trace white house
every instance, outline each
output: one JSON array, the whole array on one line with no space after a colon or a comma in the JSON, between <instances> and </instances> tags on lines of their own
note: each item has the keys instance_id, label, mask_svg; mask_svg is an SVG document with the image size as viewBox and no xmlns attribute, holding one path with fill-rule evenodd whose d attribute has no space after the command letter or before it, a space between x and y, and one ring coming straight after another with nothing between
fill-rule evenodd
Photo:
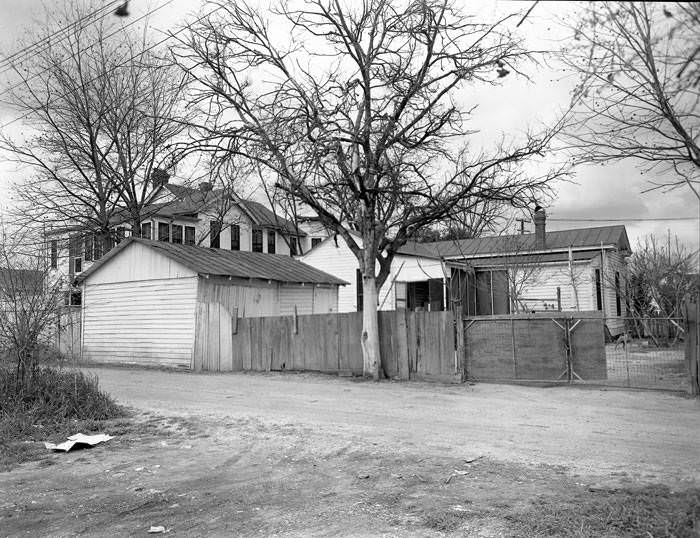
<instances>
[{"instance_id":1,"label":"white house","mask_svg":"<svg viewBox=\"0 0 700 538\"><path fill-rule=\"evenodd\" d=\"M410 243L401 248L392 265L391 273L379 294L379 308L385 310L398 308L457 309L465 316L474 316L550 310L577 311L603 311L608 329L615 335L624 331L624 318L627 313L624 299L627 276L626 259L631 253L625 227L621 225L546 232L544 210L535 213L536 233L427 243ZM351 283L340 291L339 311L350 311L362 309L361 284L357 260L342 239L329 238L301 257L302 261Z\"/></svg>"},{"instance_id":2,"label":"white house","mask_svg":"<svg viewBox=\"0 0 700 538\"><path fill-rule=\"evenodd\" d=\"M191 367L200 335L196 329L197 313L202 305L214 305L223 315L216 323L226 323L228 328L221 327L221 338L230 340L231 317L254 317L337 312L338 308L338 288L344 281L305 264L289 256L208 248L129 237L76 278L83 295L81 340L82 358L88 361Z\"/></svg>"},{"instance_id":3,"label":"white house","mask_svg":"<svg viewBox=\"0 0 700 538\"><path fill-rule=\"evenodd\" d=\"M445 295L445 267L440 258L418 243L411 243L401 248L393 261L390 274L378 294L378 309L383 310L394 310L400 308L414 309L420 307L432 310L442 310L446 308ZM357 260L343 239L337 235L323 240L299 259L305 263L318 268L350 283L339 290L339 312L361 311L363 305L361 277ZM363 246L359 235L354 235L358 245Z\"/></svg>"},{"instance_id":4,"label":"white house","mask_svg":"<svg viewBox=\"0 0 700 538\"><path fill-rule=\"evenodd\" d=\"M288 255L295 255L300 252L299 243L306 238L305 232L299 230L289 221L277 215L268 208L257 202L243 199L219 190L212 190L208 183L202 183L198 189L172 184L164 177L149 196L141 212L142 220L138 233L133 233L125 212L119 212L113 216L113 243L116 244L131 236L177 244L198 245L229 250ZM95 235L75 226L66 226L47 231L48 255L52 279L62 278L66 284L65 304L79 306L81 302L79 289L68 290L68 285L77 275L86 270L104 254L102 246Z\"/></svg>"}]
</instances>

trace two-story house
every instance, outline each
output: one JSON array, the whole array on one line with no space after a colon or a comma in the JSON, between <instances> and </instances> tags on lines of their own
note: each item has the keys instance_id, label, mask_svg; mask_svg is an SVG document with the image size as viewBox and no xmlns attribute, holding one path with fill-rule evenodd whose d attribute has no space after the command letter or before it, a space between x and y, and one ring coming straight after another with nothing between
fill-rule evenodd
<instances>
[{"instance_id":1,"label":"two-story house","mask_svg":"<svg viewBox=\"0 0 700 538\"><path fill-rule=\"evenodd\" d=\"M171 183L164 177L150 194L143 207L140 228L135 234L125 212L112 217L112 246L131 236L187 245L294 256L301 252L301 245L306 239L306 233L262 204L251 200L245 200L237 196L218 189L213 189L209 183L201 183L197 189ZM96 235L74 225L47 230L47 251L52 279L62 279L65 290L65 305L76 306L81 304L80 291L69 286L76 277L104 255L106 248Z\"/></svg>"}]
</instances>

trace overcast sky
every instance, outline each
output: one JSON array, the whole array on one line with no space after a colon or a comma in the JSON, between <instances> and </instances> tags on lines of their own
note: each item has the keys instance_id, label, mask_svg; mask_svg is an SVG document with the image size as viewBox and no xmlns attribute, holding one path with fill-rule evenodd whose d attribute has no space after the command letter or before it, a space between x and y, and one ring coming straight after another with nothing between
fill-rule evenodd
<instances>
[{"instance_id":1,"label":"overcast sky","mask_svg":"<svg viewBox=\"0 0 700 538\"><path fill-rule=\"evenodd\" d=\"M698 218L698 201L685 189L664 193L659 192L643 193L649 187L648 178L642 175L632 161L614 165L578 167L573 182L557 185L557 194L548 210L548 229L563 229L613 224L620 220L625 224L633 246L642 235L652 233L665 237L669 230L694 250L698 248L698 220L638 220L634 219ZM543 62L539 67L530 69L530 81L509 76L500 88L466 90L460 98L478 105L473 125L481 130L483 141L499 136L501 132L512 133L549 121L569 102L573 77L560 66ZM4 58L18 49L22 40L27 40L33 27L45 20L44 4L51 5L54 0L0 0L2 15L0 19L0 56ZM557 41L567 35L555 21L557 17L572 17L581 4L558 2L540 2L521 27L530 47L538 50L555 48ZM150 18L151 31L161 37L164 30L176 30L187 18L191 18L200 10L201 0L130 0L131 21L152 9L156 11ZM466 4L483 16L491 18L501 13L528 9L533 2L499 2L483 0ZM10 204L9 185L18 173L0 158L0 204ZM0 102L0 124L4 124L17 116ZM590 223L573 219L591 219ZM1 77L0 83L7 84Z\"/></svg>"}]
</instances>

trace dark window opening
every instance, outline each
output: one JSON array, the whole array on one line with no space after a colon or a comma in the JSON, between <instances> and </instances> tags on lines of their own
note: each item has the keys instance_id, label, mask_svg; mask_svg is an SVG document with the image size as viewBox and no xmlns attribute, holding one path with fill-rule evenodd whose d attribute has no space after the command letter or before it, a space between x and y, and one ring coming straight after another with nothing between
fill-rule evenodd
<instances>
[{"instance_id":1,"label":"dark window opening","mask_svg":"<svg viewBox=\"0 0 700 538\"><path fill-rule=\"evenodd\" d=\"M262 229L254 228L252 231L252 252L263 252L263 234Z\"/></svg>"},{"instance_id":2,"label":"dark window opening","mask_svg":"<svg viewBox=\"0 0 700 538\"><path fill-rule=\"evenodd\" d=\"M476 315L497 315L510 313L510 300L508 290L508 284L507 271L502 270L475 271L476 303Z\"/></svg>"},{"instance_id":3,"label":"dark window opening","mask_svg":"<svg viewBox=\"0 0 700 538\"><path fill-rule=\"evenodd\" d=\"M275 231L268 231L267 236L267 252L273 255L276 251L276 235Z\"/></svg>"},{"instance_id":4,"label":"dark window opening","mask_svg":"<svg viewBox=\"0 0 700 538\"><path fill-rule=\"evenodd\" d=\"M601 274L600 269L595 269L595 276L596 298L596 309L600 311L602 308L602 295L601 278Z\"/></svg>"},{"instance_id":5,"label":"dark window opening","mask_svg":"<svg viewBox=\"0 0 700 538\"><path fill-rule=\"evenodd\" d=\"M93 236L89 235L84 239L84 257L85 261L93 261L93 250L94 240Z\"/></svg>"},{"instance_id":6,"label":"dark window opening","mask_svg":"<svg viewBox=\"0 0 700 538\"><path fill-rule=\"evenodd\" d=\"M210 221L210 248L220 248L220 242L221 226L222 228L221 222L217 221Z\"/></svg>"},{"instance_id":7,"label":"dark window opening","mask_svg":"<svg viewBox=\"0 0 700 538\"><path fill-rule=\"evenodd\" d=\"M81 290L73 289L64 293L64 305L69 306L80 306L82 303L82 294Z\"/></svg>"},{"instance_id":8,"label":"dark window opening","mask_svg":"<svg viewBox=\"0 0 700 538\"><path fill-rule=\"evenodd\" d=\"M82 272L82 258L78 257L77 257L75 258L74 259L74 273L78 273Z\"/></svg>"},{"instance_id":9,"label":"dark window opening","mask_svg":"<svg viewBox=\"0 0 700 538\"><path fill-rule=\"evenodd\" d=\"M50 255L51 257L51 268L57 268L58 256L58 241L56 240L51 240L51 247L50 245L51 251Z\"/></svg>"},{"instance_id":10,"label":"dark window opening","mask_svg":"<svg viewBox=\"0 0 700 538\"><path fill-rule=\"evenodd\" d=\"M170 228L169 224L158 222L158 240L161 241L169 242L170 238Z\"/></svg>"},{"instance_id":11,"label":"dark window opening","mask_svg":"<svg viewBox=\"0 0 700 538\"><path fill-rule=\"evenodd\" d=\"M194 246L196 242L195 237L195 227L189 226L185 226L185 244L188 245Z\"/></svg>"},{"instance_id":12,"label":"dark window opening","mask_svg":"<svg viewBox=\"0 0 700 538\"><path fill-rule=\"evenodd\" d=\"M93 243L93 256L94 260L98 260L102 257L103 253L103 236L99 235L95 235Z\"/></svg>"},{"instance_id":13,"label":"dark window opening","mask_svg":"<svg viewBox=\"0 0 700 538\"><path fill-rule=\"evenodd\" d=\"M314 248L318 245L323 241L323 238L312 238L311 243L311 247Z\"/></svg>"},{"instance_id":14,"label":"dark window opening","mask_svg":"<svg viewBox=\"0 0 700 538\"><path fill-rule=\"evenodd\" d=\"M299 247L299 241L298 237L291 237L289 240L290 252L290 256L294 256L298 255L300 250Z\"/></svg>"},{"instance_id":15,"label":"dark window opening","mask_svg":"<svg viewBox=\"0 0 700 538\"><path fill-rule=\"evenodd\" d=\"M237 224L233 224L230 226L231 242L231 250L237 251L240 250L240 226Z\"/></svg>"},{"instance_id":16,"label":"dark window opening","mask_svg":"<svg viewBox=\"0 0 700 538\"><path fill-rule=\"evenodd\" d=\"M412 282L407 283L407 308L410 310L422 309L428 311L442 311L444 308L444 288L442 279L431 279L426 281Z\"/></svg>"},{"instance_id":17,"label":"dark window opening","mask_svg":"<svg viewBox=\"0 0 700 538\"><path fill-rule=\"evenodd\" d=\"M616 303L616 314L618 317L622 315L621 304L621 294L620 277L619 272L615 272L615 281Z\"/></svg>"},{"instance_id":18,"label":"dark window opening","mask_svg":"<svg viewBox=\"0 0 700 538\"><path fill-rule=\"evenodd\" d=\"M183 240L183 226L181 225L172 225L171 227L172 239L172 243L182 244Z\"/></svg>"},{"instance_id":19,"label":"dark window opening","mask_svg":"<svg viewBox=\"0 0 700 538\"><path fill-rule=\"evenodd\" d=\"M357 311L363 311L363 281L361 272L359 268L356 271L356 293Z\"/></svg>"},{"instance_id":20,"label":"dark window opening","mask_svg":"<svg viewBox=\"0 0 700 538\"><path fill-rule=\"evenodd\" d=\"M150 239L152 238L151 234L152 230L152 227L150 222L146 222L141 224L141 237L146 239Z\"/></svg>"},{"instance_id":21,"label":"dark window opening","mask_svg":"<svg viewBox=\"0 0 700 538\"><path fill-rule=\"evenodd\" d=\"M124 227L118 227L116 230L116 236L115 243L118 244L124 240L125 238L125 231L126 231Z\"/></svg>"}]
</instances>

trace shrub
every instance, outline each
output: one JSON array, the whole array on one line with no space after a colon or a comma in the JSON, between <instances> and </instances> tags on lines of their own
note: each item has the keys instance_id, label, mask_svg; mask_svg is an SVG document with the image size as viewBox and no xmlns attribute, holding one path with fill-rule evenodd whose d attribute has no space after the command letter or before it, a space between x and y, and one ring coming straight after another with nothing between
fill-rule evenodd
<instances>
[{"instance_id":1,"label":"shrub","mask_svg":"<svg viewBox=\"0 0 700 538\"><path fill-rule=\"evenodd\" d=\"M26 383L17 383L17 372L11 368L0 368L0 438L11 438L33 437L37 428L41 428L47 433L62 431L67 424L76 421L99 421L127 416L126 410L115 403L111 397L99 389L97 377L75 370L64 370L48 367L36 367L26 374L30 376Z\"/></svg>"}]
</instances>

